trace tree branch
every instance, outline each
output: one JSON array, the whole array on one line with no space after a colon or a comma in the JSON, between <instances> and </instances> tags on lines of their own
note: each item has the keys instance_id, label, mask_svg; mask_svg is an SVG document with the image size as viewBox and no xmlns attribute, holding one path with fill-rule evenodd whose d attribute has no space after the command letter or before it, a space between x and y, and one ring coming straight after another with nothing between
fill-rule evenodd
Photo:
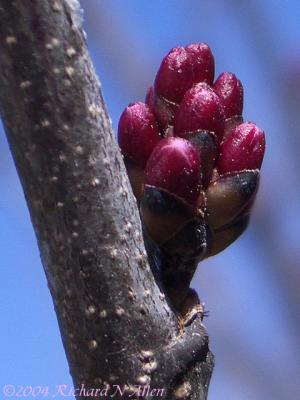
<instances>
[{"instance_id":1,"label":"tree branch","mask_svg":"<svg viewBox=\"0 0 300 400\"><path fill-rule=\"evenodd\" d=\"M147 260L137 206L129 185L122 159L114 139L110 121L104 105L98 82L86 48L84 36L70 0L0 0L0 107L7 135L23 188L36 234L43 264L56 311L63 342L75 388L83 384L88 388L118 385L149 385L155 388L164 388L164 399L179 398L205 399L213 364L211 354L208 349L208 339L199 313L186 328L178 320L156 281Z\"/></svg>"}]
</instances>

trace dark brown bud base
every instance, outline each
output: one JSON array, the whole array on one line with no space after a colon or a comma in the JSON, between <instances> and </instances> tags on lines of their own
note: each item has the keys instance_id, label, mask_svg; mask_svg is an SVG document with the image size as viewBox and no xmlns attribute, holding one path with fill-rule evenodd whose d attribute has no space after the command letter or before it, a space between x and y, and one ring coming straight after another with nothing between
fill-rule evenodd
<instances>
[{"instance_id":1,"label":"dark brown bud base","mask_svg":"<svg viewBox=\"0 0 300 400\"><path fill-rule=\"evenodd\" d=\"M140 102L129 105L124 111L120 119L118 132L119 142L133 190L139 204L142 221L147 234L159 247L165 256L160 272L164 283L177 307L183 303L191 280L198 262L223 250L239 237L247 227L259 182L259 171L264 156L265 144L264 132L252 122L243 122L243 86L234 74L227 72L223 73L214 81L214 60L211 50L206 44L201 43L172 49L163 60L156 76L154 84L148 91L146 97L146 104Z\"/></svg>"}]
</instances>

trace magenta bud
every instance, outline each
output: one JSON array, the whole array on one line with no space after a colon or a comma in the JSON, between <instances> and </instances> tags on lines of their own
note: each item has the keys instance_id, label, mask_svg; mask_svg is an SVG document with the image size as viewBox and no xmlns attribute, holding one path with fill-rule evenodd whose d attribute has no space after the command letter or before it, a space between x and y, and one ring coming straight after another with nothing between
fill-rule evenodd
<instances>
[{"instance_id":1,"label":"magenta bud","mask_svg":"<svg viewBox=\"0 0 300 400\"><path fill-rule=\"evenodd\" d=\"M192 71L192 65L190 62L190 58L184 47L175 47L164 58L157 73L154 86L156 93L166 99L176 103L179 103L187 89L191 87L192 83L191 77Z\"/></svg>"},{"instance_id":2,"label":"magenta bud","mask_svg":"<svg viewBox=\"0 0 300 400\"><path fill-rule=\"evenodd\" d=\"M232 130L227 138L223 142L220 147L220 155L217 163L217 167L220 174L223 174L227 172L240 171L247 169L259 169L262 163L265 149L265 136L263 130L253 123L246 122L239 125Z\"/></svg>"},{"instance_id":3,"label":"magenta bud","mask_svg":"<svg viewBox=\"0 0 300 400\"><path fill-rule=\"evenodd\" d=\"M198 196L201 188L200 175L200 155L192 144L188 141L181 138L170 137L161 140L154 149L147 163L145 171L145 184L168 191L170 193L177 196L193 206L196 205Z\"/></svg>"},{"instance_id":4,"label":"magenta bud","mask_svg":"<svg viewBox=\"0 0 300 400\"><path fill-rule=\"evenodd\" d=\"M215 70L214 62L214 58L210 48L206 43L199 43L197 44L191 44L186 47L186 51L190 57L193 68L192 71L192 75L193 85L197 83L204 82L208 84L208 85L212 85L214 78L214 68Z\"/></svg>"},{"instance_id":5,"label":"magenta bud","mask_svg":"<svg viewBox=\"0 0 300 400\"><path fill-rule=\"evenodd\" d=\"M206 130L215 133L219 141L223 138L225 118L221 102L217 94L207 84L201 83L187 91L175 115L174 122L174 126L175 134L184 138L187 134L200 130Z\"/></svg>"},{"instance_id":6,"label":"magenta bud","mask_svg":"<svg viewBox=\"0 0 300 400\"><path fill-rule=\"evenodd\" d=\"M238 116L242 115L243 107L243 87L239 79L232 73L224 72L218 77L213 86L214 91L215 91L221 100L223 106L226 119L234 116Z\"/></svg>"},{"instance_id":7,"label":"magenta bud","mask_svg":"<svg viewBox=\"0 0 300 400\"><path fill-rule=\"evenodd\" d=\"M179 103L187 90L191 88L196 83L203 82L212 83L214 75L214 60L210 48L204 43L192 44L186 47L177 47L172 49L163 60L157 73L154 86L156 94L174 103Z\"/></svg>"},{"instance_id":8,"label":"magenta bud","mask_svg":"<svg viewBox=\"0 0 300 400\"><path fill-rule=\"evenodd\" d=\"M124 156L126 156L140 166L144 167L153 149L161 139L158 126L153 113L147 105L141 102L130 104L125 110L124 110L120 118L118 129L118 137L119 145Z\"/></svg>"}]
</instances>

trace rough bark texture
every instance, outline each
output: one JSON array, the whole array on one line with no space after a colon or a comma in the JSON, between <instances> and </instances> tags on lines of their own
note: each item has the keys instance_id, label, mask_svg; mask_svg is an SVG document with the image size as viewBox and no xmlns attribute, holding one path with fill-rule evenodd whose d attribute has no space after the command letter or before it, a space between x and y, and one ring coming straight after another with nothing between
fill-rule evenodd
<instances>
[{"instance_id":1,"label":"rough bark texture","mask_svg":"<svg viewBox=\"0 0 300 400\"><path fill-rule=\"evenodd\" d=\"M205 399L213 366L212 356L208 349L208 338L199 313L187 324L182 324L168 303L150 268L145 251L138 211L128 181L122 159L114 139L110 121L103 102L99 85L87 51L84 35L78 23L72 0L0 0L0 108L5 128L26 198L37 237L42 260L58 319L63 342L75 388L103 388L110 384L109 394L116 392L116 386L148 385L152 388L163 388L165 399L180 398ZM119 395L114 398L129 398L131 391ZM83 393L77 393L77 398L84 398ZM149 391L144 398L152 398Z\"/></svg>"}]
</instances>

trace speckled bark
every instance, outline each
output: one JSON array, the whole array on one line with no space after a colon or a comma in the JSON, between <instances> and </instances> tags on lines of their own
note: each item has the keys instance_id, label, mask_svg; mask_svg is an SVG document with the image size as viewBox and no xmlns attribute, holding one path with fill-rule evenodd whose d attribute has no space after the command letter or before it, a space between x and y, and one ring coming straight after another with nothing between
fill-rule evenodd
<instances>
[{"instance_id":1,"label":"speckled bark","mask_svg":"<svg viewBox=\"0 0 300 400\"><path fill-rule=\"evenodd\" d=\"M128 182L122 159L114 139L110 121L103 102L98 82L86 48L85 39L68 0L0 0L0 106L5 128L26 198L37 237L43 264L52 296L69 365L75 388L103 388L110 384L110 395L118 385L149 385L153 388L163 388L165 399L180 398L205 399L213 364L211 354L208 349L208 338L198 313L187 327L182 327L156 281L147 261L137 207ZM119 395L114 398L129 398L129 394ZM154 398L148 393L144 398Z\"/></svg>"}]
</instances>

